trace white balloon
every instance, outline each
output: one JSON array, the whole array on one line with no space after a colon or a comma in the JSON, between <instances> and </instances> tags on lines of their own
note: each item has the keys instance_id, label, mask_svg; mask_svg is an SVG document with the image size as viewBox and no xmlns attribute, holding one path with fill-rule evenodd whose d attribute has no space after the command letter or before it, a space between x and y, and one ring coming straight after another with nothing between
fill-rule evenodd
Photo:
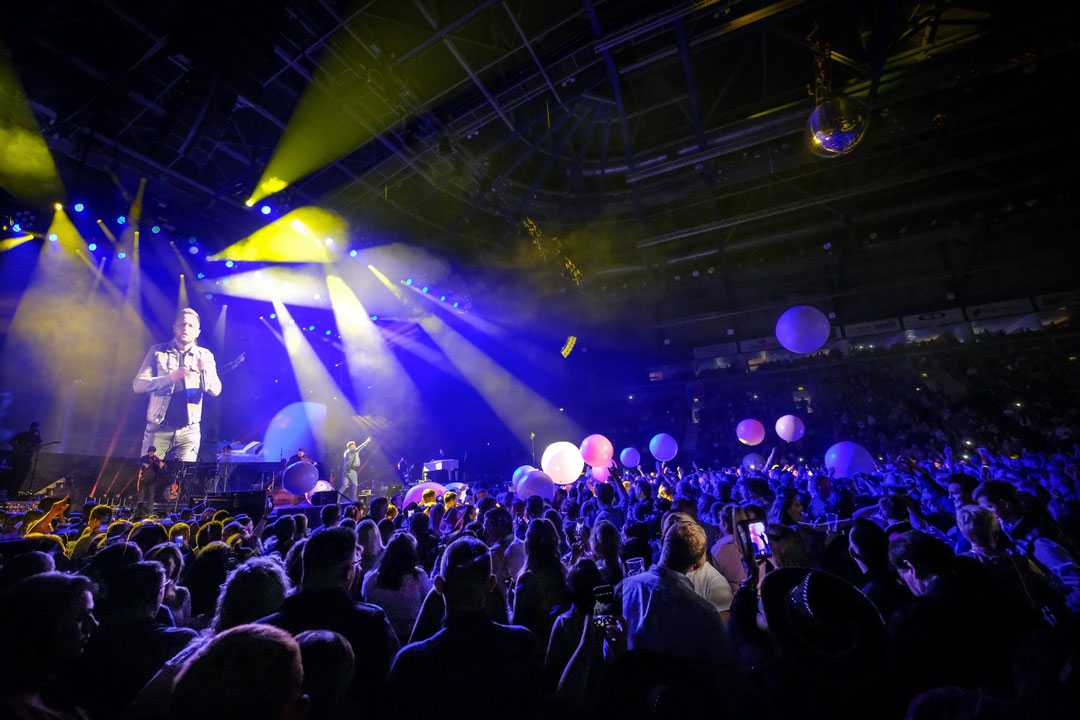
<instances>
[{"instance_id":1,"label":"white balloon","mask_svg":"<svg viewBox=\"0 0 1080 720\"><path fill-rule=\"evenodd\" d=\"M795 442L802 438L806 431L805 423L797 416L788 414L781 417L776 421L775 428L776 434L782 439L788 442Z\"/></svg>"},{"instance_id":2,"label":"white balloon","mask_svg":"<svg viewBox=\"0 0 1080 720\"><path fill-rule=\"evenodd\" d=\"M578 447L570 442L561 441L549 445L542 454L541 468L557 485L569 485L576 481L583 471L585 462Z\"/></svg>"}]
</instances>

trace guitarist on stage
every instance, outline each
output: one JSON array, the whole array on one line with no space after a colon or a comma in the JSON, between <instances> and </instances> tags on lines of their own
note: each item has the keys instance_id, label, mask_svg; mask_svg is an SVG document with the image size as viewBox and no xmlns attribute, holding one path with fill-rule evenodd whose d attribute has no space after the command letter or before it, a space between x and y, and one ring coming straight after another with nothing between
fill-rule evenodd
<instances>
[{"instance_id":1,"label":"guitarist on stage","mask_svg":"<svg viewBox=\"0 0 1080 720\"><path fill-rule=\"evenodd\" d=\"M156 447L151 446L146 453L140 460L140 466L138 478L138 486L137 503L143 504L147 513L152 512L158 497L164 475L165 463L164 459L158 456Z\"/></svg>"}]
</instances>

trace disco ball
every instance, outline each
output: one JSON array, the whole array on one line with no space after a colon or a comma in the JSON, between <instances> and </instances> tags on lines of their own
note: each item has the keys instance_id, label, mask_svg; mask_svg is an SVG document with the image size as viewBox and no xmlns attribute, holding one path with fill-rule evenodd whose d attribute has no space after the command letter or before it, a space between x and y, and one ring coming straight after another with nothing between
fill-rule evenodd
<instances>
[{"instance_id":1,"label":"disco ball","mask_svg":"<svg viewBox=\"0 0 1080 720\"><path fill-rule=\"evenodd\" d=\"M864 138L869 124L869 114L863 104L856 100L842 96L827 100L816 107L809 117L808 122L811 149L816 154L823 157L835 157L844 155L852 151Z\"/></svg>"}]
</instances>

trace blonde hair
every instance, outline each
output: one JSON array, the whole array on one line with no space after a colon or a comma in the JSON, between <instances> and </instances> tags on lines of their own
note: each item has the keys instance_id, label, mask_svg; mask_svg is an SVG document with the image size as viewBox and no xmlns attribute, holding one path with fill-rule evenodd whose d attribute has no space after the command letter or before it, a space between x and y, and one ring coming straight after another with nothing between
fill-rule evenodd
<instances>
[{"instance_id":1,"label":"blonde hair","mask_svg":"<svg viewBox=\"0 0 1080 720\"><path fill-rule=\"evenodd\" d=\"M178 311L174 320L174 324L182 319L186 315L193 316L196 323L201 326L201 319L197 311L193 308L189 307L185 307Z\"/></svg>"},{"instance_id":2,"label":"blonde hair","mask_svg":"<svg viewBox=\"0 0 1080 720\"><path fill-rule=\"evenodd\" d=\"M973 546L990 548L994 546L1001 530L1000 523L996 515L989 509L976 505L966 505L958 509L956 513L956 520L957 526L961 533Z\"/></svg>"}]
</instances>

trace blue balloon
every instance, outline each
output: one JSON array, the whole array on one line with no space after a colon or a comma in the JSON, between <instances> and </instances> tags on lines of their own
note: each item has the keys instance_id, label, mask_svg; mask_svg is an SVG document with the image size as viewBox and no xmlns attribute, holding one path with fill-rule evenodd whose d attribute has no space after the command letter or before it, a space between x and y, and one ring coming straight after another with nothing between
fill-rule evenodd
<instances>
[{"instance_id":1,"label":"blue balloon","mask_svg":"<svg viewBox=\"0 0 1080 720\"><path fill-rule=\"evenodd\" d=\"M651 453L655 459L661 462L668 462L676 456L678 451L678 445L675 439L671 435L664 433L659 433L650 440L649 447Z\"/></svg>"},{"instance_id":2,"label":"blue balloon","mask_svg":"<svg viewBox=\"0 0 1080 720\"><path fill-rule=\"evenodd\" d=\"M833 471L833 476L839 478L848 478L860 473L875 473L875 464L872 455L862 446L852 441L843 441L833 445L825 453L825 464L826 468Z\"/></svg>"},{"instance_id":3,"label":"blue balloon","mask_svg":"<svg viewBox=\"0 0 1080 720\"><path fill-rule=\"evenodd\" d=\"M511 484L511 488L516 490L517 487L521 480L528 475L528 473L536 469L536 468L530 465L522 465L515 470L512 476Z\"/></svg>"},{"instance_id":4,"label":"blue balloon","mask_svg":"<svg viewBox=\"0 0 1080 720\"><path fill-rule=\"evenodd\" d=\"M778 318L775 328L776 339L784 348L794 353L805 354L817 351L827 342L831 333L830 323L826 315L816 308L808 305L797 305L788 309Z\"/></svg>"},{"instance_id":5,"label":"blue balloon","mask_svg":"<svg viewBox=\"0 0 1080 720\"><path fill-rule=\"evenodd\" d=\"M628 447L621 451L619 458L623 466L630 468L635 468L639 466L641 461L641 457L639 452L636 448Z\"/></svg>"}]
</instances>

